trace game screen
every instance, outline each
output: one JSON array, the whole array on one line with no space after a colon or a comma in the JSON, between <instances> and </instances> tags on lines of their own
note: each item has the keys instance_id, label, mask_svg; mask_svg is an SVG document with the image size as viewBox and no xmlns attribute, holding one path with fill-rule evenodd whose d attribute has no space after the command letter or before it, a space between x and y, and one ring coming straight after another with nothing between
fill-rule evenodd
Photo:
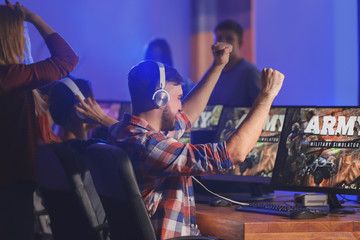
<instances>
[{"instance_id":1,"label":"game screen","mask_svg":"<svg viewBox=\"0 0 360 240\"><path fill-rule=\"evenodd\" d=\"M278 146L286 112L286 108L282 107L272 107L258 141L243 163L239 164L232 170L225 173L229 175L271 177L272 175L273 169L275 162ZM235 107L224 108L215 138L219 141L225 141L230 134L242 123L250 110L250 108Z\"/></svg>"},{"instance_id":2,"label":"game screen","mask_svg":"<svg viewBox=\"0 0 360 240\"><path fill-rule=\"evenodd\" d=\"M277 158L272 183L281 185L307 187L314 187L359 190L360 163L359 154L360 148L360 124L360 108L351 108L347 107L343 108L310 108L297 107L299 108L288 108Z\"/></svg>"},{"instance_id":3,"label":"game screen","mask_svg":"<svg viewBox=\"0 0 360 240\"><path fill-rule=\"evenodd\" d=\"M98 100L100 101L97 101L100 107L101 107L105 114L109 116L114 119L120 120L123 116L124 112L132 113L131 112L131 104L130 102L110 101L104 101Z\"/></svg>"},{"instance_id":4,"label":"game screen","mask_svg":"<svg viewBox=\"0 0 360 240\"><path fill-rule=\"evenodd\" d=\"M191 130L186 132L180 140L183 143L190 143L191 141L191 131L199 131L204 130L203 134L211 134L211 132L215 132L216 128L217 128L223 107L222 105L208 105L198 118L194 123L192 126Z\"/></svg>"},{"instance_id":5,"label":"game screen","mask_svg":"<svg viewBox=\"0 0 360 240\"><path fill-rule=\"evenodd\" d=\"M101 108L104 112L104 113L112 118L117 120L121 120L122 119L125 112L132 113L132 106L131 102L127 101L119 101L97 100L98 103ZM100 126L99 128L93 129L88 132L88 138L95 138L102 139L106 141L108 138L108 128L104 126Z\"/></svg>"}]
</instances>

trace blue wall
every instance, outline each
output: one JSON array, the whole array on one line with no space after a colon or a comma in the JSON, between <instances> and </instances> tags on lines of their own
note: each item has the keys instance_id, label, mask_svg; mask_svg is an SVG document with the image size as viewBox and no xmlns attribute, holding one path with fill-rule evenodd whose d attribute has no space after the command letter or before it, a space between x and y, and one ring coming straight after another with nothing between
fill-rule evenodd
<instances>
[{"instance_id":1,"label":"blue wall","mask_svg":"<svg viewBox=\"0 0 360 240\"><path fill-rule=\"evenodd\" d=\"M282 71L286 76L283 88L276 99L274 104L283 105L358 105L358 51L357 0L343 0L294 0L290 1L284 0L255 0L256 22L256 64L259 68L271 67Z\"/></svg>"},{"instance_id":2,"label":"blue wall","mask_svg":"<svg viewBox=\"0 0 360 240\"><path fill-rule=\"evenodd\" d=\"M286 74L284 86L274 104L283 105L358 105L358 51L357 0L253 0L255 13L256 64L258 68L269 67L278 69ZM108 100L129 100L126 77L131 67L143 59L143 46L150 40L156 37L163 37L169 40L173 52L174 64L185 77L190 76L191 0L157 0L107 1L82 0L74 1L67 0L57 1L36 0L38 1L24 0L23 4L38 13L71 44L80 57L80 63L73 74L92 80L97 99ZM48 53L36 31L30 27L34 60L46 58Z\"/></svg>"},{"instance_id":3,"label":"blue wall","mask_svg":"<svg viewBox=\"0 0 360 240\"><path fill-rule=\"evenodd\" d=\"M35 1L25 0L22 3L38 14L67 40L80 57L80 62L72 74L92 80L96 99L105 100L130 100L127 85L127 74L131 68L144 58L144 47L147 42L157 37L162 37L168 40L173 53L174 64L184 76L189 77L190 41L190 2L186 0L169 1L165 0L102 1L88 0L67 0L55 1L39 0ZM49 55L39 35L33 27L29 26L32 44L33 56L35 60L43 59Z\"/></svg>"}]
</instances>

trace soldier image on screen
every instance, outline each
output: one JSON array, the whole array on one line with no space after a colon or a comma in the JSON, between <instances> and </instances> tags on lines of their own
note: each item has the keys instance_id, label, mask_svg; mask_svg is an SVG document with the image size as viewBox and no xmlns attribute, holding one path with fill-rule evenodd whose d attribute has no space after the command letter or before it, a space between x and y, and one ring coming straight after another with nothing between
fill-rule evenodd
<instances>
[{"instance_id":1,"label":"soldier image on screen","mask_svg":"<svg viewBox=\"0 0 360 240\"><path fill-rule=\"evenodd\" d=\"M344 118L343 126L349 126L346 131L350 131L350 116L359 116L359 112L351 112L351 110L340 108L316 110L312 108L308 108L300 114L299 111L294 111L290 120L290 128L287 135L286 142L286 146L285 165L287 170L281 173L286 183L298 186L331 187L337 187L347 189L359 189L360 169L360 150L356 147L343 147L345 146L336 147L336 144L354 144L360 141L358 135L359 123L356 121L353 127L351 127L353 134L348 134L344 131L337 134L329 134L329 131L336 131L338 124L332 126L328 129L328 133L323 131L323 126L330 126L323 124L324 118L334 118L336 122L340 116ZM308 128L314 128L314 125L318 128L318 134L304 130ZM314 124L313 116L317 118L318 123Z\"/></svg>"},{"instance_id":2,"label":"soldier image on screen","mask_svg":"<svg viewBox=\"0 0 360 240\"><path fill-rule=\"evenodd\" d=\"M319 157L314 161L310 164L305 166L304 168L299 171L299 175L302 177L312 174L314 178L314 182L318 185L325 179L330 179L331 176L337 173L337 171L334 163L330 162L328 162L325 158L321 157Z\"/></svg>"}]
</instances>

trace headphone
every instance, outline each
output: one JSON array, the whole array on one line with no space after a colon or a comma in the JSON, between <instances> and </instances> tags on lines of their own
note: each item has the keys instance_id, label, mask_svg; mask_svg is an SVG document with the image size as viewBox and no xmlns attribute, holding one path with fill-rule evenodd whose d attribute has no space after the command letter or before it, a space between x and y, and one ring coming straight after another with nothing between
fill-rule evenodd
<instances>
[{"instance_id":1,"label":"headphone","mask_svg":"<svg viewBox=\"0 0 360 240\"><path fill-rule=\"evenodd\" d=\"M165 72L165 67L163 63L157 62L156 62L158 66L159 70L160 78L160 88L155 91L152 97L152 100L154 104L157 108L160 108L164 106L169 102L170 98L170 96L166 90L164 90L165 86L166 79Z\"/></svg>"},{"instance_id":2,"label":"headphone","mask_svg":"<svg viewBox=\"0 0 360 240\"><path fill-rule=\"evenodd\" d=\"M70 89L74 95L74 96L78 95L83 101L85 101L85 97L84 96L74 81L68 77L66 77L58 81L62 83ZM83 120L89 119L87 117L74 109L76 116ZM77 104L80 108L82 106L76 98L76 106Z\"/></svg>"}]
</instances>

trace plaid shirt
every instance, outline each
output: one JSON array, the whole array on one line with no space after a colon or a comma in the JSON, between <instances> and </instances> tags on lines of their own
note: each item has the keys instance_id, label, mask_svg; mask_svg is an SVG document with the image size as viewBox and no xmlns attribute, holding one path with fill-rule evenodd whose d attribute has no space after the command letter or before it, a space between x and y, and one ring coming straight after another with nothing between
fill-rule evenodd
<instances>
[{"instance_id":1,"label":"plaid shirt","mask_svg":"<svg viewBox=\"0 0 360 240\"><path fill-rule=\"evenodd\" d=\"M139 117L126 114L121 122L115 124L110 127L110 142L119 146L126 150L131 158L141 193L156 233L159 238L164 239L180 236L196 235L200 234L195 221L195 205L193 187L191 175L202 175L212 173L217 173L233 167L228 154L225 143L214 143L194 145L181 143L177 141L189 127L190 129L191 124L185 113L179 113L176 117L175 129L166 133L156 131L143 119Z\"/></svg>"}]
</instances>

